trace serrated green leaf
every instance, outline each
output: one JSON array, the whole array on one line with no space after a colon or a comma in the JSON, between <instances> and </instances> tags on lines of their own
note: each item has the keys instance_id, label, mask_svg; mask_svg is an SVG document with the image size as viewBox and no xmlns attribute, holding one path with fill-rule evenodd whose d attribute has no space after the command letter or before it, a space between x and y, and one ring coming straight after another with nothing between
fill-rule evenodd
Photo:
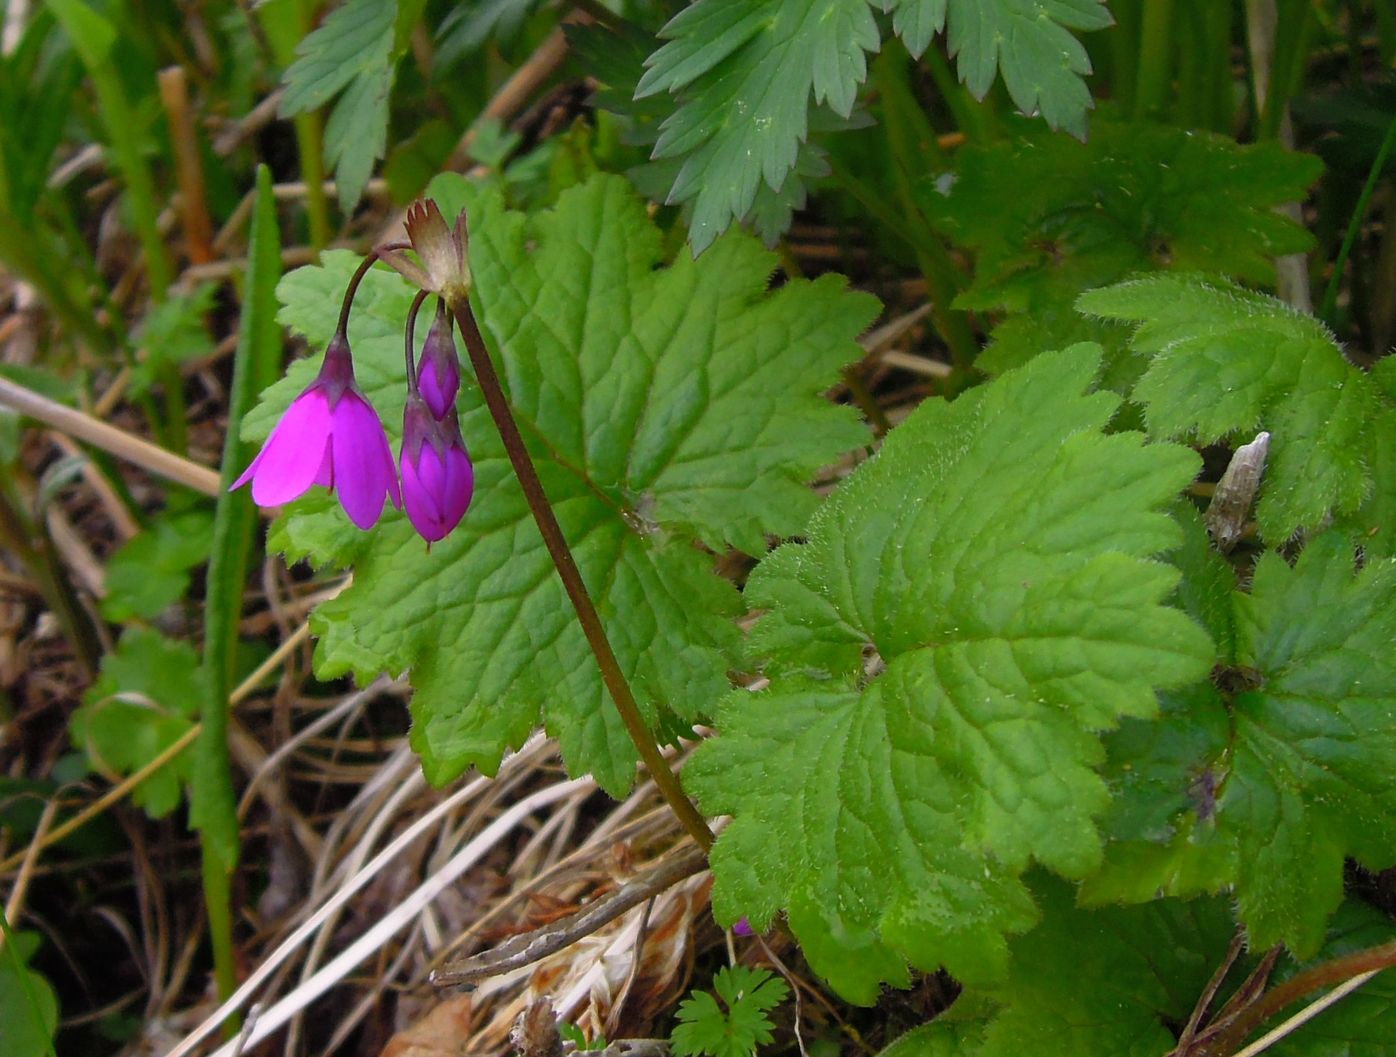
<instances>
[{"instance_id":1,"label":"serrated green leaf","mask_svg":"<svg viewBox=\"0 0 1396 1057\"><path fill-rule=\"evenodd\" d=\"M1197 456L1176 446L1143 445L1139 435L1102 433L1119 401L1107 393L1089 393L1100 350L1083 346L1051 354L950 404L928 401L818 510L801 545L786 545L759 566L746 588L749 604L770 611L753 632L751 650L768 659L769 691L728 695L719 711L720 738L699 748L684 777L709 812L736 816L714 849L715 907L720 921L747 915L758 928L784 905L814 967L854 1000L871 1001L879 980L901 976L900 961L981 981L1003 971L1006 932L1021 932L1034 921L1033 905L1017 876L1032 858L1079 877L1100 861L1096 818L1106 806L1106 788L1094 770L1103 757L1098 735L1126 716L1153 716L1156 688L1194 682L1210 668L1214 648L1188 617L1161 604L1176 582L1176 572L1147 558L1178 544L1177 528L1159 508L1194 477Z\"/></svg>"},{"instance_id":2,"label":"serrated green leaf","mask_svg":"<svg viewBox=\"0 0 1396 1057\"><path fill-rule=\"evenodd\" d=\"M1380 974L1277 1042L1267 1053L1275 1057L1387 1057L1396 1034L1396 975L1388 971ZM1367 905L1348 899L1335 915L1327 942L1313 961L1318 962L1351 954L1391 941L1394 931L1390 919ZM1283 965L1277 974L1277 982L1308 966Z\"/></svg>"},{"instance_id":3,"label":"serrated green leaf","mask_svg":"<svg viewBox=\"0 0 1396 1057\"><path fill-rule=\"evenodd\" d=\"M1183 544L1170 555L1171 563L1182 573L1174 602L1207 631L1217 647L1217 655L1224 664L1234 661L1236 635L1233 593L1236 589L1236 575L1232 568L1213 546L1201 516L1189 502L1180 499L1173 507L1173 515L1183 533Z\"/></svg>"},{"instance_id":4,"label":"serrated green leaf","mask_svg":"<svg viewBox=\"0 0 1396 1057\"><path fill-rule=\"evenodd\" d=\"M325 127L324 146L326 163L335 172L339 205L347 214L358 202L371 175L374 163L383 156L386 149L390 96L394 80L394 66L390 63L366 72L356 78L337 102Z\"/></svg>"},{"instance_id":5,"label":"serrated green leaf","mask_svg":"<svg viewBox=\"0 0 1396 1057\"><path fill-rule=\"evenodd\" d=\"M153 618L185 595L189 588L192 569L208 560L211 542L212 518L205 509L157 519L153 525L124 544L111 556L106 569L107 594L101 604L102 615L109 620L121 623L134 617Z\"/></svg>"},{"instance_id":6,"label":"serrated green leaf","mask_svg":"<svg viewBox=\"0 0 1396 1057\"><path fill-rule=\"evenodd\" d=\"M1367 376L1347 362L1325 326L1274 298L1251 292L1217 278L1157 275L1083 294L1077 305L1086 313L1140 324L1132 339L1135 349L1153 358L1131 396L1144 407L1149 432L1160 437L1192 437L1205 444L1234 432L1267 429L1271 434L1270 455L1256 513L1262 537L1279 544L1297 530L1317 528L1331 512L1346 516L1345 525L1361 530L1363 506L1374 486L1365 454L1366 437L1385 402ZM1382 478L1375 485L1387 505L1396 480Z\"/></svg>"},{"instance_id":7,"label":"serrated green leaf","mask_svg":"<svg viewBox=\"0 0 1396 1057\"><path fill-rule=\"evenodd\" d=\"M1070 32L1098 30L1113 24L1103 0L889 0L883 0L883 7L895 8L894 26L913 54L920 55L933 35L948 24L947 43L950 54L956 58L959 77L977 98L983 98L999 71L1016 106L1027 115L1040 113L1052 129L1063 128L1082 138L1085 134L1085 114L1093 106L1083 78L1093 71L1084 47Z\"/></svg>"},{"instance_id":8,"label":"serrated green leaf","mask_svg":"<svg viewBox=\"0 0 1396 1057\"><path fill-rule=\"evenodd\" d=\"M669 41L651 56L636 93L640 99L660 91L682 92L687 99L663 124L653 157L684 159L668 199L672 203L694 202L689 238L695 253L705 250L730 223L752 210L761 180L778 191L796 162L799 144L806 138L811 97L844 117L851 113L858 87L866 77L866 53L877 49L881 40L867 0L700 0L677 15L660 33Z\"/></svg>"},{"instance_id":9,"label":"serrated green leaf","mask_svg":"<svg viewBox=\"0 0 1396 1057\"><path fill-rule=\"evenodd\" d=\"M1282 943L1305 958L1321 944L1327 919L1341 901L1345 857L1380 870L1396 861L1387 836L1396 821L1396 797L1386 776L1396 744L1396 669L1389 646L1396 634L1396 561L1371 561L1355 574L1352 545L1341 533L1329 532L1311 541L1292 570L1278 555L1267 554L1257 566L1250 594L1236 594L1237 640L1235 665L1218 673L1218 688L1203 685L1178 698L1154 730L1125 726L1111 741L1112 772L1150 786L1132 793L1126 786L1111 817L1113 833L1129 842L1112 852L1102 875L1087 882L1085 895L1090 901L1151 899L1155 892L1233 889L1253 948Z\"/></svg>"},{"instance_id":10,"label":"serrated green leaf","mask_svg":"<svg viewBox=\"0 0 1396 1057\"><path fill-rule=\"evenodd\" d=\"M325 128L325 160L336 173L340 205L347 213L357 204L375 163L386 148L389 98L394 81L399 7L397 0L347 0L296 47L298 58L283 74L285 90L280 109L282 116L291 116L319 108L341 93Z\"/></svg>"},{"instance_id":11,"label":"serrated green leaf","mask_svg":"<svg viewBox=\"0 0 1396 1057\"><path fill-rule=\"evenodd\" d=\"M391 54L397 5L395 0L348 0L334 10L316 30L308 35L296 49L298 58L283 75L285 90L280 106L282 116L291 116L323 106L362 75L371 73L388 62Z\"/></svg>"},{"instance_id":12,"label":"serrated green leaf","mask_svg":"<svg viewBox=\"0 0 1396 1057\"><path fill-rule=\"evenodd\" d=\"M1388 836L1396 820L1396 795L1386 778L1396 745L1396 667L1390 646L1396 635L1396 561L1373 562L1354 576L1351 545L1339 535L1329 533L1311 542L1292 570L1273 553L1260 560L1249 595L1238 597L1238 662L1262 673L1263 685L1234 698L1235 746L1218 809L1218 823L1233 832L1241 850L1242 872L1237 885L1238 900L1254 944L1264 947L1281 940L1301 957L1314 952L1322 940L1326 918L1340 903L1345 854L1379 870L1396 861Z\"/></svg>"},{"instance_id":13,"label":"serrated green leaf","mask_svg":"<svg viewBox=\"0 0 1396 1057\"><path fill-rule=\"evenodd\" d=\"M722 693L735 654L737 595L692 541L763 551L766 535L797 532L816 503L806 483L816 469L867 439L851 410L829 404L820 394L860 352L853 339L873 318L875 302L831 277L764 292L775 259L746 236L725 238L697 263L687 256L660 268L661 236L623 179L601 176L560 196L556 208L530 217L504 210L495 191L475 198L470 213L477 310L546 488L623 666L652 722L665 710L692 720ZM321 495L291 507L274 539L293 556L355 566L354 586L315 612L318 669L325 675L412 669L414 740L430 778L442 782L472 764L489 770L541 720L558 736L572 773L591 771L609 791L628 789L635 759L474 386L467 386L461 400L463 432L475 462L476 500L459 530L427 553L402 516L391 514L372 536L358 535ZM401 329L412 291L394 276L377 269L366 278L349 325L359 382L396 434L404 390ZM358 260L347 254L327 254L324 266L294 272L282 282L283 320L319 346L332 334L341 292ZM275 388L244 430L264 433L317 366L305 360ZM433 187L439 198L469 199L469 185L460 179Z\"/></svg>"},{"instance_id":14,"label":"serrated green leaf","mask_svg":"<svg viewBox=\"0 0 1396 1057\"><path fill-rule=\"evenodd\" d=\"M501 44L508 44L517 36L525 20L536 6L540 6L540 0L476 0L472 2L456 5L442 21L437 33L437 46L434 62L444 68L478 52L491 38Z\"/></svg>"},{"instance_id":15,"label":"serrated green leaf","mask_svg":"<svg viewBox=\"0 0 1396 1057\"><path fill-rule=\"evenodd\" d=\"M1006 141L958 151L956 181L948 196L928 195L927 207L940 231L975 253L975 279L956 301L961 307L1010 312L976 365L996 374L1024 362L1038 351L1082 340L1099 340L1113 352L1123 352L1127 330L1079 315L1074 304L1079 293L1143 272L1178 269L1216 272L1259 283L1273 283L1273 257L1307 249L1313 241L1304 229L1273 209L1279 204L1302 199L1322 168L1314 157L1285 151L1273 143L1241 147L1229 138L1101 116L1093 120L1088 142L1027 128ZM1127 387L1139 370L1123 363L1116 369ZM1127 390L1107 377L1104 382L1122 393Z\"/></svg>"},{"instance_id":16,"label":"serrated green leaf","mask_svg":"<svg viewBox=\"0 0 1396 1057\"><path fill-rule=\"evenodd\" d=\"M765 1014L784 1001L789 993L788 985L767 971L736 965L721 969L714 978L714 988L726 1008L720 1005L709 992L695 991L680 1006L677 1012L679 1022L672 1032L672 1049L680 1057L697 1057L700 1053L713 1057L752 1057L758 1046L771 1043L774 1025Z\"/></svg>"},{"instance_id":17,"label":"serrated green leaf","mask_svg":"<svg viewBox=\"0 0 1396 1057\"><path fill-rule=\"evenodd\" d=\"M806 140L810 104L825 104L837 114L848 117L866 73L866 54L880 48L880 34L870 8L894 10L893 26L916 55L948 21L948 43L963 81L982 99L999 70L1015 103L1027 113L1041 113L1050 125L1083 135L1091 101L1081 77L1091 71L1085 50L1069 31L1099 29L1111 23L1101 0L839 0L698 0L674 17L660 33L668 41L646 61L649 68L637 86L637 99L665 90L679 95L681 105L664 123L653 157L683 159L668 199L672 203L692 202L691 245L699 253L734 220L749 215L762 184L779 193L796 163L798 146Z\"/></svg>"},{"instance_id":18,"label":"serrated green leaf","mask_svg":"<svg viewBox=\"0 0 1396 1057\"><path fill-rule=\"evenodd\" d=\"M103 657L101 672L70 721L72 738L98 766L124 775L136 771L187 734L208 693L194 650L186 643L168 639L153 630L134 628L124 633L115 651ZM153 817L166 816L180 804L182 787L191 777L190 755L185 753L137 785L131 797Z\"/></svg>"}]
</instances>

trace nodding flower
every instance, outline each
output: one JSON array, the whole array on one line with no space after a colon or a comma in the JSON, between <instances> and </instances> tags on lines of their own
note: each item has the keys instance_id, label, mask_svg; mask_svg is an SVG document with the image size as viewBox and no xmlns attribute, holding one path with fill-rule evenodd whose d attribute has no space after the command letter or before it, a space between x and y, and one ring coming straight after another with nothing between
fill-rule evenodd
<instances>
[{"instance_id":1,"label":"nodding flower","mask_svg":"<svg viewBox=\"0 0 1396 1057\"><path fill-rule=\"evenodd\" d=\"M316 484L337 492L343 510L359 529L368 529L378 521L387 498L400 508L401 500L391 449L377 413L355 384L350 346L342 330L330 341L318 377L293 401L247 469L232 485L233 490L251 481L253 501L262 506L276 506L296 499Z\"/></svg>"},{"instance_id":2,"label":"nodding flower","mask_svg":"<svg viewBox=\"0 0 1396 1057\"><path fill-rule=\"evenodd\" d=\"M443 417L436 416L420 392L410 391L404 411L404 425L400 464L402 492L406 513L414 528L429 544L441 540L453 530L465 514L473 495L474 480L473 467L463 440L454 407Z\"/></svg>"}]
</instances>

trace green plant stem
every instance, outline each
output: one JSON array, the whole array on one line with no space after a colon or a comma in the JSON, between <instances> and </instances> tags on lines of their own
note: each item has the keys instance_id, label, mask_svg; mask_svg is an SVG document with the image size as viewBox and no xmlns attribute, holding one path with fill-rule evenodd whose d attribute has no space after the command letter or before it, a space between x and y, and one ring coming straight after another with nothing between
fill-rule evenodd
<instances>
[{"instance_id":1,"label":"green plant stem","mask_svg":"<svg viewBox=\"0 0 1396 1057\"><path fill-rule=\"evenodd\" d=\"M331 236L329 201L324 189L325 172L323 158L323 119L319 113L303 113L293 117L293 127L296 135L302 180L306 188L305 205L310 243L315 250L322 251L329 243Z\"/></svg>"},{"instance_id":2,"label":"green plant stem","mask_svg":"<svg viewBox=\"0 0 1396 1057\"><path fill-rule=\"evenodd\" d=\"M1139 0L1127 0L1109 6L1117 24L1108 32L1107 39L1110 47L1108 76L1112 101L1125 113L1132 113L1135 89L1138 77L1139 38Z\"/></svg>"},{"instance_id":3,"label":"green plant stem","mask_svg":"<svg viewBox=\"0 0 1396 1057\"><path fill-rule=\"evenodd\" d=\"M207 841L202 844L201 869L202 886L209 922L209 934L214 964L214 980L219 997L231 996L237 988L237 980L231 930L231 873ZM236 1035L240 1027L240 1017L233 1013L222 1023L222 1033L226 1039Z\"/></svg>"},{"instance_id":4,"label":"green plant stem","mask_svg":"<svg viewBox=\"0 0 1396 1057\"><path fill-rule=\"evenodd\" d=\"M247 492L229 489L250 452L240 433L242 419L255 403L256 395L280 375L282 354L281 328L277 322L275 289L281 273L280 240L270 170L258 167L246 280L243 287L239 335L228 402L229 427L225 435L206 591L203 666L207 695L201 714L200 734L194 748L195 762L191 793L191 822L199 830L202 879L218 996L224 1002L237 987L233 946L231 882L240 854L240 833L228 740L228 720L234 699L240 622L246 579L258 535L259 517ZM235 1031L238 1021L230 1018L223 1029Z\"/></svg>"},{"instance_id":5,"label":"green plant stem","mask_svg":"<svg viewBox=\"0 0 1396 1057\"><path fill-rule=\"evenodd\" d=\"M1263 112L1260 117L1256 136L1257 140L1272 140L1278 136L1290 101L1299 89L1309 57L1311 41L1317 25L1313 0L1278 0L1279 8L1272 70Z\"/></svg>"},{"instance_id":6,"label":"green plant stem","mask_svg":"<svg viewBox=\"0 0 1396 1057\"><path fill-rule=\"evenodd\" d=\"M1334 326L1334 313L1343 273L1374 193L1393 148L1396 144L1396 119L1393 119L1388 128L1355 207L1333 268L1318 315L1330 326Z\"/></svg>"},{"instance_id":7,"label":"green plant stem","mask_svg":"<svg viewBox=\"0 0 1396 1057\"><path fill-rule=\"evenodd\" d=\"M1175 17L1174 0L1148 0L1143 5L1143 17L1140 40L1140 53L1133 111L1136 118L1152 117L1162 108L1167 97L1172 73L1172 33Z\"/></svg>"},{"instance_id":8,"label":"green plant stem","mask_svg":"<svg viewBox=\"0 0 1396 1057\"><path fill-rule=\"evenodd\" d=\"M62 568L52 554L40 528L31 526L4 488L0 488L0 543L18 558L34 578L45 602L63 629L76 657L89 679L96 676L102 651L94 626Z\"/></svg>"},{"instance_id":9,"label":"green plant stem","mask_svg":"<svg viewBox=\"0 0 1396 1057\"><path fill-rule=\"evenodd\" d=\"M552 509L519 430L468 301L450 303L487 406L500 435L531 512L599 666L602 678L629 734L659 791L686 831L706 852L715 839L707 824L682 789L643 718Z\"/></svg>"},{"instance_id":10,"label":"green plant stem","mask_svg":"<svg viewBox=\"0 0 1396 1057\"><path fill-rule=\"evenodd\" d=\"M1299 973L1270 990L1237 1014L1232 1024L1207 1046L1204 1054L1221 1056L1233 1053L1247 1036L1262 1024L1292 1004L1321 989L1335 986L1359 975L1396 966L1396 939L1380 945L1330 960Z\"/></svg>"},{"instance_id":11,"label":"green plant stem","mask_svg":"<svg viewBox=\"0 0 1396 1057\"><path fill-rule=\"evenodd\" d=\"M944 245L921 211L914 193L910 174L925 171L933 154L939 152L935 135L911 92L907 78L908 58L901 44L889 43L873 64L873 78L880 95L888 145L893 158L892 175L902 213L901 226L909 231L919 267L926 281L932 306L931 317L948 348L958 374L969 370L980 349L964 313L951 309L961 283Z\"/></svg>"}]
</instances>

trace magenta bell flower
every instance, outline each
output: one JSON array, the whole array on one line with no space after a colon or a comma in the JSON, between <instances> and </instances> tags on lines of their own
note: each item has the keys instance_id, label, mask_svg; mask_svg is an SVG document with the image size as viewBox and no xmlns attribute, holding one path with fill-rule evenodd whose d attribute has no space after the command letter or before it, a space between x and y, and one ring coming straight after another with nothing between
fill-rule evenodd
<instances>
[{"instance_id":1,"label":"magenta bell flower","mask_svg":"<svg viewBox=\"0 0 1396 1057\"><path fill-rule=\"evenodd\" d=\"M316 484L338 491L340 503L351 521L362 530L372 527L380 517L387 497L398 507L402 506L392 453L378 415L356 385L348 342L341 332L329 342L318 377L290 405L251 464L232 486L233 490L252 480L252 499L260 506L276 506L292 501Z\"/></svg>"},{"instance_id":2,"label":"magenta bell flower","mask_svg":"<svg viewBox=\"0 0 1396 1057\"><path fill-rule=\"evenodd\" d=\"M404 427L400 463L403 501L407 515L416 530L429 544L441 540L455 528L467 510L473 494L474 478L472 465L465 447L454 408L443 418L435 417L422 394L410 391L404 411Z\"/></svg>"},{"instance_id":3,"label":"magenta bell flower","mask_svg":"<svg viewBox=\"0 0 1396 1057\"><path fill-rule=\"evenodd\" d=\"M446 417L449 412L453 412L460 383L460 366L452 333L450 318L447 313L444 301L438 300L436 317L425 340L417 371L419 390L433 416L438 419Z\"/></svg>"}]
</instances>

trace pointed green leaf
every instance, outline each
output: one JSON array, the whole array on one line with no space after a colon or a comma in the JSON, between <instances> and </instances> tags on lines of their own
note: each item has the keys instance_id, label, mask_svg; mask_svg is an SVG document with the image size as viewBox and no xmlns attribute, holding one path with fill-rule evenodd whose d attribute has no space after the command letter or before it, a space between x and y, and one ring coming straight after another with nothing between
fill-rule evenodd
<instances>
[{"instance_id":1,"label":"pointed green leaf","mask_svg":"<svg viewBox=\"0 0 1396 1057\"><path fill-rule=\"evenodd\" d=\"M778 191L795 165L799 144L806 138L811 97L846 118L866 75L866 53L878 49L880 37L867 0L700 0L677 15L660 34L669 41L648 59L648 70L636 89L640 99L661 91L679 92L684 101L662 127L654 158L684 158L668 200L674 203L695 202L689 238L696 253L706 249L731 223L751 211L761 182Z\"/></svg>"},{"instance_id":2,"label":"pointed green leaf","mask_svg":"<svg viewBox=\"0 0 1396 1057\"><path fill-rule=\"evenodd\" d=\"M1185 1023L1211 975L1224 958L1235 929L1223 900L1162 900L1140 907L1081 910L1074 907L1071 889L1057 881L1039 886L1045 921L1038 928L1014 943L1011 972L1005 986L991 992L1003 1009L989 1024L975 1057L1155 1057L1169 1052L1178 1042L1169 1025Z\"/></svg>"},{"instance_id":3,"label":"pointed green leaf","mask_svg":"<svg viewBox=\"0 0 1396 1057\"><path fill-rule=\"evenodd\" d=\"M1085 136L1085 114L1093 106L1083 78L1093 71L1085 49L1070 31L1098 30L1113 24L1103 0L883 0L883 7L895 8L894 26L914 55L923 52L932 34L948 24L947 44L950 54L956 58L959 76L977 98L983 98L1000 72L1014 104L1026 114L1041 114L1053 129L1063 128L1079 137Z\"/></svg>"}]
</instances>

